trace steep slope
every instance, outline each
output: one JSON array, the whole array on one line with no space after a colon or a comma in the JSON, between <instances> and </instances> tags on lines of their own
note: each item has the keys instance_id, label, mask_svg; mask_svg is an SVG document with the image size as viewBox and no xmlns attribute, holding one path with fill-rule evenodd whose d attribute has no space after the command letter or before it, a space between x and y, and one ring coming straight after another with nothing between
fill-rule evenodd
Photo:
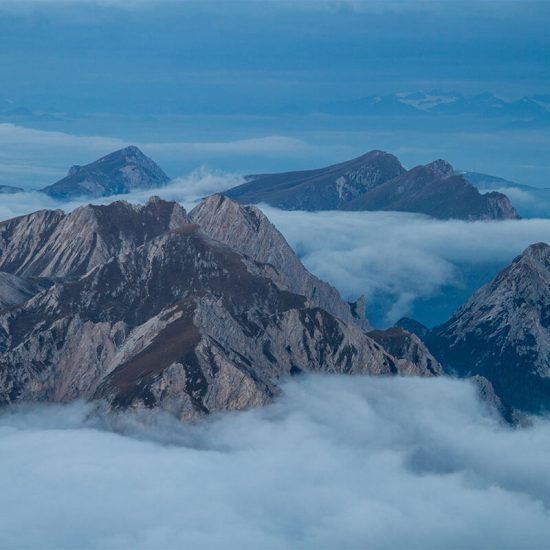
<instances>
[{"instance_id":1,"label":"steep slope","mask_svg":"<svg viewBox=\"0 0 550 550\"><path fill-rule=\"evenodd\" d=\"M269 279L251 271L249 261L231 249L210 239L196 225L187 224L164 234L127 253L112 258L76 280L59 283L20 306L0 315L0 402L4 405L21 401L67 401L78 398L106 400L115 409L163 408L186 420L218 410L236 410L267 403L278 390L277 381L281 376L309 371L381 374L430 374L403 360L396 360L360 330L309 304L305 297L280 289ZM258 265L258 272L270 272Z\"/></svg>"},{"instance_id":2,"label":"steep slope","mask_svg":"<svg viewBox=\"0 0 550 550\"><path fill-rule=\"evenodd\" d=\"M333 210L355 197L401 174L405 171L395 156L380 151L373 151L349 161L316 170L249 176L249 181L224 193L227 196L244 204L265 203L288 210Z\"/></svg>"},{"instance_id":3,"label":"steep slope","mask_svg":"<svg viewBox=\"0 0 550 550\"><path fill-rule=\"evenodd\" d=\"M395 357L409 361L424 371L437 375L443 374L443 368L437 360L428 349L423 341L418 336L399 327L393 327L383 331L379 330L375 330L368 333L371 338L377 342L389 353Z\"/></svg>"},{"instance_id":4,"label":"steep slope","mask_svg":"<svg viewBox=\"0 0 550 550\"><path fill-rule=\"evenodd\" d=\"M147 157L136 146L130 146L110 154L84 166L75 166L71 167L66 177L51 185L46 187L40 191L58 199L66 199L82 197L94 198L119 194L124 194L138 188L151 189L165 185L170 179L154 161Z\"/></svg>"},{"instance_id":5,"label":"steep slope","mask_svg":"<svg viewBox=\"0 0 550 550\"><path fill-rule=\"evenodd\" d=\"M482 194L462 176L456 175L451 165L441 159L424 166L418 166L354 199L341 207L346 210L373 210L418 212L442 219L490 220L511 219L518 219L519 216L506 196L497 192Z\"/></svg>"},{"instance_id":6,"label":"steep slope","mask_svg":"<svg viewBox=\"0 0 550 550\"><path fill-rule=\"evenodd\" d=\"M0 271L0 311L20 304L28 300L35 295L49 286L48 282L23 278Z\"/></svg>"},{"instance_id":7,"label":"steep slope","mask_svg":"<svg viewBox=\"0 0 550 550\"><path fill-rule=\"evenodd\" d=\"M539 243L531 246L508 267L502 271L487 285L483 287L443 325L435 329L427 338L428 345L446 369L462 376L481 375L490 381L497 395L507 404L527 412L550 411L550 245Z\"/></svg>"},{"instance_id":8,"label":"steep slope","mask_svg":"<svg viewBox=\"0 0 550 550\"><path fill-rule=\"evenodd\" d=\"M278 283L279 287L304 296L312 303L342 319L356 324L367 331L371 327L366 319L364 302L353 308L342 300L337 290L308 272L281 234L260 210L253 206L242 206L224 196L214 195L206 199L190 212L189 216L210 237L229 246L240 253L263 265L269 272L262 273Z\"/></svg>"},{"instance_id":9,"label":"steep slope","mask_svg":"<svg viewBox=\"0 0 550 550\"><path fill-rule=\"evenodd\" d=\"M5 221L0 223L0 270L24 277L75 277L108 260L114 255L131 251L145 242L168 231L188 222L185 210L176 203L153 198L142 207L119 201L106 206L89 205L79 208L67 215L61 211L42 211Z\"/></svg>"}]
</instances>

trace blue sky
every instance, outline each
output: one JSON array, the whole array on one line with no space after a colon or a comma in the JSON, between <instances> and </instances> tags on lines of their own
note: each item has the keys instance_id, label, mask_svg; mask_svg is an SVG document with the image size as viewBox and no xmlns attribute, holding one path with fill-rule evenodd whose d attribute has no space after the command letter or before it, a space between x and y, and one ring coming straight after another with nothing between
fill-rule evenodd
<instances>
[{"instance_id":1,"label":"blue sky","mask_svg":"<svg viewBox=\"0 0 550 550\"><path fill-rule=\"evenodd\" d=\"M550 2L522 0L479 1L339 0L134 0L0 0L0 114L0 121L24 128L104 140L104 146L58 148L55 135L40 152L14 136L6 138L16 150L17 160L4 150L0 163L32 167L26 175L0 166L0 183L14 183L30 187L50 182L71 164L91 161L118 140L150 147L172 175L179 175L205 163L217 169L244 172L315 166L341 160L373 148L389 149L411 166L443 155L459 168L481 170L542 187L550 180L550 166L547 159L548 121L479 116L430 119L390 116L367 117L318 114L328 104L405 91L437 90L456 95L488 92L510 99L550 93L549 35ZM158 144L243 143L254 144L249 151L216 153L193 146L185 155L169 153ZM259 151L255 140L288 139L288 153Z\"/></svg>"}]
</instances>

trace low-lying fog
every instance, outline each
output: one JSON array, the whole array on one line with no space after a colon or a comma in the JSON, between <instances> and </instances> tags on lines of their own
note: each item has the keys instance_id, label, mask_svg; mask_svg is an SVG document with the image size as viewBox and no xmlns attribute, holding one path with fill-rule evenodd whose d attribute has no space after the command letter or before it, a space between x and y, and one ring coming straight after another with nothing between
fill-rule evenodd
<instances>
[{"instance_id":1,"label":"low-lying fog","mask_svg":"<svg viewBox=\"0 0 550 550\"><path fill-rule=\"evenodd\" d=\"M313 549L484 549L546 548L550 535L550 480L547 469L550 452L550 421L540 419L533 427L515 430L499 424L477 399L475 388L467 382L447 379L370 378L308 376L286 383L283 396L269 408L216 417L194 425L184 425L157 415L141 422L123 415L113 422L97 416L92 405L42 406L3 411L0 420L0 534L3 548L52 549L174 549L178 548Z\"/></svg>"}]
</instances>

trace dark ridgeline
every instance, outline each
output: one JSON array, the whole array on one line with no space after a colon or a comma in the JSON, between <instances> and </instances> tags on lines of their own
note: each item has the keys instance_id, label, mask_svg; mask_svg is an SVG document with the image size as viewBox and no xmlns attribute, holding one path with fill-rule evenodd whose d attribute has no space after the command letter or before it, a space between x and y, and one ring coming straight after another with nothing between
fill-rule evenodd
<instances>
[{"instance_id":1,"label":"dark ridgeline","mask_svg":"<svg viewBox=\"0 0 550 550\"><path fill-rule=\"evenodd\" d=\"M520 218L506 195L493 191L483 195L461 175L455 173L451 165L442 159L406 171L395 156L379 151L373 151L355 159L321 169L306 171L249 176L244 184L229 190L223 194L242 203L254 204L265 203L282 209L318 211L323 210L382 211L399 211L420 213L443 219L488 220L515 219Z\"/></svg>"}]
</instances>

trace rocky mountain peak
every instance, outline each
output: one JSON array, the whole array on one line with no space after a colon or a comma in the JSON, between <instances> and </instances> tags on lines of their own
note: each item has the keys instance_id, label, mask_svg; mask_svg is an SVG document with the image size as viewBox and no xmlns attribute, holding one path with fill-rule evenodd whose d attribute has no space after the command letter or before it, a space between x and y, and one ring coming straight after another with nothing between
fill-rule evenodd
<instances>
[{"instance_id":1,"label":"rocky mountain peak","mask_svg":"<svg viewBox=\"0 0 550 550\"><path fill-rule=\"evenodd\" d=\"M455 174L454 169L451 164L446 161L442 159L438 159L424 166L424 168L428 170L433 173L437 177L443 179L449 178Z\"/></svg>"},{"instance_id":2,"label":"rocky mountain peak","mask_svg":"<svg viewBox=\"0 0 550 550\"><path fill-rule=\"evenodd\" d=\"M529 247L489 283L480 289L443 326L435 328L427 342L446 368L462 375L480 375L486 377L493 385L496 392L503 401L518 409L530 412L550 411L550 247L544 243L538 243Z\"/></svg>"},{"instance_id":3,"label":"rocky mountain peak","mask_svg":"<svg viewBox=\"0 0 550 550\"><path fill-rule=\"evenodd\" d=\"M308 272L285 239L259 208L252 206L243 206L223 195L214 195L207 198L189 213L189 217L195 223L211 238L228 246L263 266L262 270L282 288L306 296L311 303L331 313L339 318L357 325L364 329L368 329L370 325L364 316L354 315L348 304L344 302L336 289ZM271 273L265 272L267 268ZM255 269L253 264L250 269Z\"/></svg>"},{"instance_id":4,"label":"rocky mountain peak","mask_svg":"<svg viewBox=\"0 0 550 550\"><path fill-rule=\"evenodd\" d=\"M80 197L88 197L93 198L127 193L134 189L143 188L149 189L165 185L170 179L154 161L145 155L136 146L130 146L109 154L89 164L81 166L77 165L71 167L66 177L40 191L59 199L66 199Z\"/></svg>"}]
</instances>

